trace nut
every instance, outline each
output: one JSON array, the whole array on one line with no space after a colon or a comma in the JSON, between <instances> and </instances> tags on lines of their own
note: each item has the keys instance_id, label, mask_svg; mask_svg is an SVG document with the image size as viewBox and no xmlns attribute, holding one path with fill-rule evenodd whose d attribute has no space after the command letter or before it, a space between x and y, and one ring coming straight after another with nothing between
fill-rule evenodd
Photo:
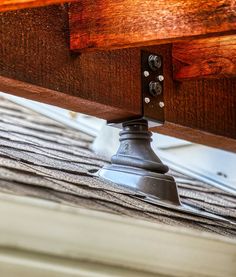
<instances>
[{"instance_id":1,"label":"nut","mask_svg":"<svg viewBox=\"0 0 236 277\"><path fill-rule=\"evenodd\" d=\"M161 67L162 63L160 56L154 55L150 55L148 58L148 62L149 66L152 71L156 71L157 70Z\"/></svg>"},{"instance_id":2,"label":"nut","mask_svg":"<svg viewBox=\"0 0 236 277\"><path fill-rule=\"evenodd\" d=\"M157 82L151 81L149 84L149 93L153 96L157 96L161 94L162 92L162 87L160 83L161 82Z\"/></svg>"}]
</instances>

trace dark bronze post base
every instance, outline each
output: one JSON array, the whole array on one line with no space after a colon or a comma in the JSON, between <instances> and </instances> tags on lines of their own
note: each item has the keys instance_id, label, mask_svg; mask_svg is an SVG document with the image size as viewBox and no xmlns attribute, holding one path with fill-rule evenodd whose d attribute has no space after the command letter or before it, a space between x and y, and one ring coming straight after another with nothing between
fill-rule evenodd
<instances>
[{"instance_id":1,"label":"dark bronze post base","mask_svg":"<svg viewBox=\"0 0 236 277\"><path fill-rule=\"evenodd\" d=\"M113 156L111 162L112 164L108 166L104 166L99 172L99 176L103 178L123 186L128 187L141 193L147 196L154 197L160 200L169 202L176 205L181 205L178 194L177 186L173 177L164 174L170 169L165 165L164 165L154 152L152 149L150 144L152 140L151 138L152 134L148 130L148 125L147 121L142 119L123 123L123 129L120 133L120 146L116 155Z\"/></svg>"}]
</instances>

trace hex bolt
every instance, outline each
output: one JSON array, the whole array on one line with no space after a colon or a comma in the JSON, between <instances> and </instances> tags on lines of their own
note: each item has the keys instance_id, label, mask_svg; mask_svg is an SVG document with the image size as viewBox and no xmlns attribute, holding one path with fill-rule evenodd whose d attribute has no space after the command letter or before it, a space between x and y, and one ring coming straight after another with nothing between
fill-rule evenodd
<instances>
[{"instance_id":1,"label":"hex bolt","mask_svg":"<svg viewBox=\"0 0 236 277\"><path fill-rule=\"evenodd\" d=\"M160 83L161 82L157 82L151 81L149 84L149 93L153 96L157 96L161 94L162 92L162 87Z\"/></svg>"},{"instance_id":2,"label":"hex bolt","mask_svg":"<svg viewBox=\"0 0 236 277\"><path fill-rule=\"evenodd\" d=\"M146 78L147 77L151 74L147 71L144 71L143 74Z\"/></svg>"},{"instance_id":3,"label":"hex bolt","mask_svg":"<svg viewBox=\"0 0 236 277\"><path fill-rule=\"evenodd\" d=\"M162 64L160 56L154 55L149 55L148 60L148 64L151 70L154 71L158 70L160 68Z\"/></svg>"},{"instance_id":4,"label":"hex bolt","mask_svg":"<svg viewBox=\"0 0 236 277\"><path fill-rule=\"evenodd\" d=\"M144 100L144 101L146 104L150 103L150 98L149 97L145 97Z\"/></svg>"},{"instance_id":5,"label":"hex bolt","mask_svg":"<svg viewBox=\"0 0 236 277\"><path fill-rule=\"evenodd\" d=\"M165 104L164 106L164 102L159 102L159 106L160 108L164 108Z\"/></svg>"},{"instance_id":6,"label":"hex bolt","mask_svg":"<svg viewBox=\"0 0 236 277\"><path fill-rule=\"evenodd\" d=\"M164 81L164 76L163 75L159 75L157 78L160 82Z\"/></svg>"}]
</instances>

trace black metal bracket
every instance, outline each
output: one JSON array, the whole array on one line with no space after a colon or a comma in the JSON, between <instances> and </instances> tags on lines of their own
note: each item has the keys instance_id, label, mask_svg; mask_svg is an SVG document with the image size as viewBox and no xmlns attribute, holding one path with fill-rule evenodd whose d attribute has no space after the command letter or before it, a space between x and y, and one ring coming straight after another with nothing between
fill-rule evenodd
<instances>
[{"instance_id":1,"label":"black metal bracket","mask_svg":"<svg viewBox=\"0 0 236 277\"><path fill-rule=\"evenodd\" d=\"M148 121L151 128L164 123L165 120L164 115L164 86L163 63L163 57L160 55L145 51L141 51L141 86L142 116L131 118L126 118L125 122L126 121L135 121L140 119L144 119ZM122 128L122 121L108 121L107 124L118 128Z\"/></svg>"},{"instance_id":2,"label":"black metal bracket","mask_svg":"<svg viewBox=\"0 0 236 277\"><path fill-rule=\"evenodd\" d=\"M163 60L162 56L157 54L145 51L141 51L141 78L142 96L142 100L143 114L145 118L155 119L159 123L164 123L165 118L164 117L164 85L163 64Z\"/></svg>"}]
</instances>

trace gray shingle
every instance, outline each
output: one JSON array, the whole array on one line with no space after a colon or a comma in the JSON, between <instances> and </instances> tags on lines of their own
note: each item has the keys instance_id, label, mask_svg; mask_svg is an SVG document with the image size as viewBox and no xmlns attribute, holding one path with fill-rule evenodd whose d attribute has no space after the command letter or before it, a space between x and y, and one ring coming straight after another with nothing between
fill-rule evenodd
<instances>
[{"instance_id":1,"label":"gray shingle","mask_svg":"<svg viewBox=\"0 0 236 277\"><path fill-rule=\"evenodd\" d=\"M93 173L106 163L104 159L91 152L89 148L92 137L64 126L35 112L10 102L2 98L0 102L0 191L14 194L41 198L69 205L119 214L128 217L133 217L154 222L203 230L236 238L236 229L235 225L180 212L144 202L139 194L127 189L97 178ZM233 195L175 171L171 170L170 174L176 177L182 202L224 217L236 222L236 199Z\"/></svg>"}]
</instances>

